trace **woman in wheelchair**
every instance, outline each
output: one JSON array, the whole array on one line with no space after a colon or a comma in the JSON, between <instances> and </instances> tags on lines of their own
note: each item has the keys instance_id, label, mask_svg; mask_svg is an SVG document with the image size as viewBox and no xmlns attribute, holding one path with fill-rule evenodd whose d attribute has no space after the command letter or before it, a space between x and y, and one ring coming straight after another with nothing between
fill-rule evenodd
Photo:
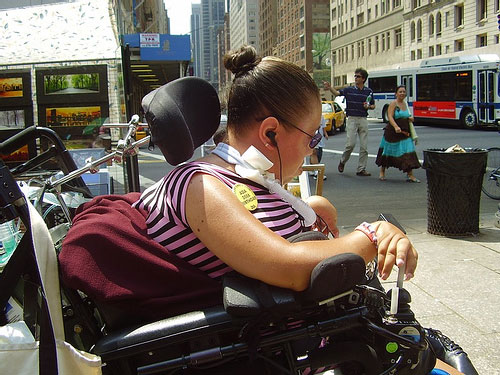
<instances>
[{"instance_id":1,"label":"woman in wheelchair","mask_svg":"<svg viewBox=\"0 0 500 375\"><path fill-rule=\"evenodd\" d=\"M406 280L412 277L417 265L417 252L403 232L389 222L362 223L351 233L338 238L336 210L324 197L313 197L306 204L281 187L300 173L304 158L311 154L320 139L316 132L320 125L321 105L319 90L309 74L298 66L273 57L258 58L253 47L246 46L224 57L224 66L234 74L227 101L228 114L227 133L213 151L203 158L185 163L193 154L194 149L208 140L217 129L220 113L219 100L213 88L201 79L180 79L147 94L142 103L150 128L153 143L159 147L168 162L177 166L161 180L140 195L135 193L122 197L100 197L79 209L59 257L62 279L68 287L82 291L92 298L105 318L108 329L112 330L205 308L221 305L221 282L225 275L237 273L271 286L299 292L310 289L318 268L326 260L336 255L347 256L354 253L362 278L365 266L376 260L380 277L387 280L395 264L405 271ZM107 355L117 359L126 347L143 346L145 338L152 334L151 342L168 338L152 323L151 327L108 335L94 348L105 360ZM215 312L194 316L197 329L211 329L213 320L216 326L224 316L216 308ZM187 315L182 318L175 317L163 323L174 341L179 329L185 332L184 319L190 320ZM336 237L330 240L314 235L316 230ZM182 353L178 362L184 367L187 356ZM303 233L309 237L297 240ZM436 334L436 343L443 338ZM232 341L227 350L234 350Z\"/></svg>"},{"instance_id":2,"label":"woman in wheelchair","mask_svg":"<svg viewBox=\"0 0 500 375\"><path fill-rule=\"evenodd\" d=\"M331 241L310 241L291 243L286 238L311 229L318 219L313 209L280 187L299 174L304 158L311 154L319 139L316 132L320 124L321 104L318 88L308 73L295 65L273 57L258 58L253 47L243 47L238 51L225 56L224 64L234 75L228 101L227 143L219 143L213 152L202 159L179 166L162 180L144 192L135 206L149 211L147 220L148 234L167 249L216 279L233 270L268 284L299 291L307 289L312 269L321 261L336 254L348 252L360 255L367 263L377 257L379 272L383 280L388 277L394 265L406 264L406 278L413 276L417 263L417 253L406 236L396 227L386 222L362 223L354 232ZM336 223L335 208L322 200L312 205L326 209L332 214L324 218L326 223Z\"/></svg>"}]
</instances>

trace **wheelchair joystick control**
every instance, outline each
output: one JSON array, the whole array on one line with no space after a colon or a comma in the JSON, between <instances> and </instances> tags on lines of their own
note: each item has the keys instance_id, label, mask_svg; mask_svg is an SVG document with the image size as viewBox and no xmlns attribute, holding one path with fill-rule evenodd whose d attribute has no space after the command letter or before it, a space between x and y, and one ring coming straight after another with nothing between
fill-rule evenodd
<instances>
[{"instance_id":1,"label":"wheelchair joystick control","mask_svg":"<svg viewBox=\"0 0 500 375\"><path fill-rule=\"evenodd\" d=\"M410 321L414 320L414 315L410 308L411 297L408 291L403 288L403 284L405 271L405 266L403 265L398 267L398 274L396 286L387 292L387 295L390 299L390 308L386 319L389 324L394 324L398 323L402 321Z\"/></svg>"},{"instance_id":2,"label":"wheelchair joystick control","mask_svg":"<svg viewBox=\"0 0 500 375\"><path fill-rule=\"evenodd\" d=\"M395 287L391 289L391 296L390 315L393 316L397 315L398 311L399 299L400 290L403 289L403 285L405 269L405 264L398 266L398 272L396 285Z\"/></svg>"}]
</instances>

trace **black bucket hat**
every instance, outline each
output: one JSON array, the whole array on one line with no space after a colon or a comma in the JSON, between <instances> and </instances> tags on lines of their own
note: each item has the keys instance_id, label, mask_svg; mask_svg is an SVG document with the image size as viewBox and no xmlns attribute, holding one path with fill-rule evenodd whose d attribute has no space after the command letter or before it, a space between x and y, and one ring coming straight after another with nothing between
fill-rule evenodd
<instances>
[{"instance_id":1,"label":"black bucket hat","mask_svg":"<svg viewBox=\"0 0 500 375\"><path fill-rule=\"evenodd\" d=\"M221 110L218 96L212 85L203 79L196 77L184 77L168 83L147 94L142 101L142 105L151 133L151 140L153 144L158 146L168 163L175 165L179 164L191 158L196 148L200 146L211 138L219 126Z\"/></svg>"}]
</instances>

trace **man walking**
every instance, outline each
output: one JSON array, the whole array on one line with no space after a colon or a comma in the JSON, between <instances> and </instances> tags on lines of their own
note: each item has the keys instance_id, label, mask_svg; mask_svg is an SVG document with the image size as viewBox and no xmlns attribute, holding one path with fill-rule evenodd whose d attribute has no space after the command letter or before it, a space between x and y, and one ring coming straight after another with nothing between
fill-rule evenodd
<instances>
[{"instance_id":1,"label":"man walking","mask_svg":"<svg viewBox=\"0 0 500 375\"><path fill-rule=\"evenodd\" d=\"M357 134L360 139L360 147L357 171L357 176L368 176L372 175L366 169L368 154L367 148L368 134L368 123L367 118L368 114L367 109L375 109L375 104L372 90L364 85L368 75L367 71L362 68L357 68L354 77L355 81L355 85L338 90L332 87L329 82L323 81L324 88L330 90L334 96L344 96L347 103L346 107L347 121L347 136L345 148L338 166L338 170L341 174L356 144Z\"/></svg>"}]
</instances>

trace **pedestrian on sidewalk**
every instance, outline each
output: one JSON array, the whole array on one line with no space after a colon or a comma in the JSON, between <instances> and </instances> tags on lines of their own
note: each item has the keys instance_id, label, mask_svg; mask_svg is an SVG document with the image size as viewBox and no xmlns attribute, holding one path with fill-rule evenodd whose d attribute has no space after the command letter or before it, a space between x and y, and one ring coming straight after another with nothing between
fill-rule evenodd
<instances>
[{"instance_id":1,"label":"pedestrian on sidewalk","mask_svg":"<svg viewBox=\"0 0 500 375\"><path fill-rule=\"evenodd\" d=\"M324 88L328 90L335 96L344 96L347 103L346 107L347 121L346 129L347 133L346 145L338 166L338 170L341 174L356 144L356 139L359 135L360 141L359 161L356 174L359 176L368 176L372 175L366 169L368 154L367 146L368 138L368 123L367 118L369 109L371 110L375 109L375 104L372 90L364 85L368 76L368 72L362 68L356 68L354 78L356 84L338 90L331 86L329 82L323 81Z\"/></svg>"},{"instance_id":2,"label":"pedestrian on sidewalk","mask_svg":"<svg viewBox=\"0 0 500 375\"><path fill-rule=\"evenodd\" d=\"M314 148L313 152L310 157L310 163L313 164L317 164L321 163L323 151L323 149L325 145L325 138L328 139L328 134L326 130L326 122L324 117L322 115L321 119L321 123L320 128L316 131L322 135L322 137L316 148ZM318 175L318 171L315 171L313 175L314 179L317 179ZM323 180L324 180L328 179L327 178L325 174L323 176Z\"/></svg>"},{"instance_id":3,"label":"pedestrian on sidewalk","mask_svg":"<svg viewBox=\"0 0 500 375\"><path fill-rule=\"evenodd\" d=\"M386 181L385 172L388 167L395 167L407 173L407 181L415 183L421 182L413 174L413 169L417 169L421 166L415 151L415 147L410 132L410 124L413 120L406 101L406 89L404 85L399 85L396 90L396 99L390 103L387 113L389 121L384 130L384 134L381 140L376 160L376 163L380 168L379 180Z\"/></svg>"}]
</instances>

